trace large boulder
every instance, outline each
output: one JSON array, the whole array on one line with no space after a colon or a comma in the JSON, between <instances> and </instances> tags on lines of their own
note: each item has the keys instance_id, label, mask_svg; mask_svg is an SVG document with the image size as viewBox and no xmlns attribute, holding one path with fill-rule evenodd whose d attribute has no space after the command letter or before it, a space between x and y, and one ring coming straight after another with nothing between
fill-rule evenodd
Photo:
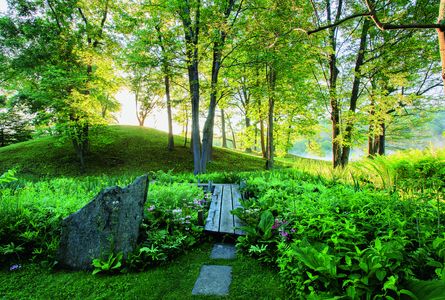
<instances>
[{"instance_id":1,"label":"large boulder","mask_svg":"<svg viewBox=\"0 0 445 300\"><path fill-rule=\"evenodd\" d=\"M99 258L103 252L108 250L111 245L115 254L123 251L125 259L128 252L133 252L138 238L140 225L143 219L143 212L144 206L147 196L148 184L148 173L146 175L139 177L131 184L123 188L116 186L111 187L101 191L95 198L78 211L63 219L61 236L56 258L60 266L67 267L78 270L90 270L95 268L92 265L92 258ZM114 241L110 246L110 240Z\"/></svg>"}]
</instances>

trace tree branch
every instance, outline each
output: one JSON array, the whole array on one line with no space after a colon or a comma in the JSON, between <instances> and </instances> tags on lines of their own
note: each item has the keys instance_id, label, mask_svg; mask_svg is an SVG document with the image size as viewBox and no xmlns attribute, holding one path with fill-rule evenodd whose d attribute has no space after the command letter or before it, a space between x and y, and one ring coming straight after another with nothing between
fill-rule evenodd
<instances>
[{"instance_id":1,"label":"tree branch","mask_svg":"<svg viewBox=\"0 0 445 300\"><path fill-rule=\"evenodd\" d=\"M320 27L313 30L307 30L303 28L291 28L286 32L282 34L275 36L275 41L268 47L270 48L274 46L278 39L287 35L294 31L301 31L305 33L309 36L310 35L330 28L335 27L349 20L354 19L360 17L370 17L374 22L379 29L384 30L410 29L439 29L441 24L407 24L395 25L387 23L382 23L378 17L374 8L371 7L369 0L365 0L367 4L369 11L352 15L349 16L335 22L335 23Z\"/></svg>"}]
</instances>

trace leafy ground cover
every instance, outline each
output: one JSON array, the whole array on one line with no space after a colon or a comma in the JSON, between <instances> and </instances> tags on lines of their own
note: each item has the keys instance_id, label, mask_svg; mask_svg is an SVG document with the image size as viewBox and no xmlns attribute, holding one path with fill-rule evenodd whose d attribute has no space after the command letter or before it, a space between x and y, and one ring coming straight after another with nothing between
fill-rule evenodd
<instances>
[{"instance_id":1,"label":"leafy ground cover","mask_svg":"<svg viewBox=\"0 0 445 300\"><path fill-rule=\"evenodd\" d=\"M430 148L426 150L410 150L387 157L379 157L352 163L344 170L331 170L326 163L313 163L298 159L298 163L292 163L293 158L285 158L292 168L268 172L234 152L221 152L221 167L228 163L233 155L243 162L249 172L229 168L195 177L190 173L156 171L149 174L156 183L150 186L138 248L126 263L115 257L106 256L97 262L96 275L86 272L69 272L52 268L58 243L62 218L82 207L101 190L112 185L126 186L142 173L135 172L112 175L120 168L112 169L109 174L58 177L29 177L30 167L22 163L18 173L5 173L0 182L0 297L7 299L33 298L42 299L52 298L55 292L62 298L102 299L117 295L121 298L188 299L202 264L228 263L208 260L208 254L212 244L197 225L197 210L204 209L210 200L196 183L211 180L218 183L235 183L246 182L243 192L250 201L243 202L244 208L233 211L246 223L247 236L238 238L238 247L243 250L231 264L234 268L230 299L258 298L271 299L442 299L444 293L445 259L445 240L443 191L445 174L445 151ZM48 162L47 170L64 169L64 159ZM168 156L158 156L155 166L160 166ZM10 161L4 160L9 166L18 158L13 155ZM44 157L40 152L33 152L38 157ZM97 164L97 172L105 167Z\"/></svg>"},{"instance_id":2,"label":"leafy ground cover","mask_svg":"<svg viewBox=\"0 0 445 300\"><path fill-rule=\"evenodd\" d=\"M442 151L430 149L423 151L413 150L398 154L394 157L363 161L350 170L350 185L323 176L292 171L271 173L263 172L248 177L244 190L250 201L243 201L243 207L232 211L247 225L242 228L247 231L247 237L239 237L237 246L261 260L278 266L285 285L292 296L313 299L439 299L445 294L444 276L445 239L443 186L444 155ZM354 174L359 168L363 168L366 172ZM387 172L380 171L385 167Z\"/></svg>"}]
</instances>

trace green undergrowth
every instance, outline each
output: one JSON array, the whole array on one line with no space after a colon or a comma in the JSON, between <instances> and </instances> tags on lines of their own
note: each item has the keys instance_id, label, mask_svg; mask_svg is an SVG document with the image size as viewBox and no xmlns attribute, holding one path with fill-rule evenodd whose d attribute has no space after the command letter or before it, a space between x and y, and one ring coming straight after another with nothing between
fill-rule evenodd
<instances>
[{"instance_id":1,"label":"green undergrowth","mask_svg":"<svg viewBox=\"0 0 445 300\"><path fill-rule=\"evenodd\" d=\"M3 267L9 267L5 264L17 265L25 261L43 261L52 266L60 237L61 223L63 218L80 209L102 190L112 185L126 186L133 181L134 177L112 179L104 176L98 178L81 181L74 179L61 178L37 182L26 182L15 180L6 180L13 172L4 174L5 181L0 184L0 241L0 261ZM121 267L116 267L121 259L116 259L116 254L107 253L104 263L98 267L99 271L130 271L134 269L142 270L151 264L164 260L181 252L198 242L202 236L202 229L198 227L198 210L205 210L209 205L211 198L211 194L205 193L201 186L194 184L168 184L156 181L149 185L148 195L144 210L144 220L141 227L138 245L128 264ZM108 267L113 270L104 270Z\"/></svg>"},{"instance_id":2,"label":"green undergrowth","mask_svg":"<svg viewBox=\"0 0 445 300\"><path fill-rule=\"evenodd\" d=\"M242 251L231 264L234 268L230 299L258 298L262 294L264 299L418 299L427 300L440 299L444 293L445 261L444 209L445 151L431 147L425 150L409 150L386 157L377 157L352 163L346 168L333 170L325 163L310 163L302 159L291 168L265 171L241 157L236 158L255 171L241 171L235 168L209 172L195 177L189 172L155 170L149 173L151 181L137 248L125 262L119 254L104 250L103 257L96 258L94 276L89 272L71 272L57 269L54 259L58 244L62 219L81 208L101 190L114 185L126 186L143 173L136 169L120 174L108 173L99 175L30 177L23 168L5 173L0 179L0 263L1 281L0 295L7 299L33 298L38 299L55 298L57 292L57 298L109 298L115 295L119 298L166 299L188 299L202 264L225 264L221 261L208 260L210 244L198 224L198 210L206 211L211 200L199 183L239 183L246 200L242 207L233 211L245 224L247 236L238 238L237 245ZM142 279L145 285L137 284Z\"/></svg>"},{"instance_id":3,"label":"green undergrowth","mask_svg":"<svg viewBox=\"0 0 445 300\"><path fill-rule=\"evenodd\" d=\"M376 189L375 184L355 181L348 185L325 177L288 171L289 172L259 173L248 177L243 192L249 200L241 202L244 207L231 211L246 224L241 228L247 232L247 236L238 238L237 247L259 259L280 268L280 274L287 289L296 298L321 299L441 299L445 293L443 281L445 274L445 227L443 222L445 217L443 192L444 184L441 173L424 173L423 184L409 185L416 173L406 174L405 178L399 177L399 185L386 189ZM431 295L425 298L426 291L432 291ZM433 164L429 164L429 169L433 168Z\"/></svg>"}]
</instances>

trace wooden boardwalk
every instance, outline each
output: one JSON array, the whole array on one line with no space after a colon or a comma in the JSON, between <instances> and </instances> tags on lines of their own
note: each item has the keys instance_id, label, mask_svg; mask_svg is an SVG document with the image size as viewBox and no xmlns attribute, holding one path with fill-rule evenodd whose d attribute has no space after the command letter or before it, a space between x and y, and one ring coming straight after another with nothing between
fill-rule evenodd
<instances>
[{"instance_id":1,"label":"wooden boardwalk","mask_svg":"<svg viewBox=\"0 0 445 300\"><path fill-rule=\"evenodd\" d=\"M234 227L241 227L242 224L238 217L232 215L230 211L241 206L240 202L241 196L239 189L239 185L229 184L214 184L215 188L212 199L206 223L204 228L206 231L232 234L239 235L246 235L245 231L237 229L235 231Z\"/></svg>"}]
</instances>

